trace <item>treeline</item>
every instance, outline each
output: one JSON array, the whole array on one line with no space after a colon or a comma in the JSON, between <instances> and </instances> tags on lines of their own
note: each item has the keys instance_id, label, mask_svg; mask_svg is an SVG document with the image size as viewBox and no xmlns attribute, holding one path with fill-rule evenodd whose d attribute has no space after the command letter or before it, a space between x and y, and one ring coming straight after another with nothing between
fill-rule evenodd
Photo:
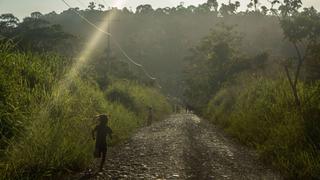
<instances>
[{"instance_id":1,"label":"treeline","mask_svg":"<svg viewBox=\"0 0 320 180\"><path fill-rule=\"evenodd\" d=\"M33 50L31 51L40 53L46 51L54 52L58 52L65 55L71 55L76 52L76 49L79 44L79 39L72 35L63 31L61 25L56 24L52 24L47 21L40 19L41 14L35 12L29 17L24 18L23 22L19 22L19 19L12 14L2 14L0 17L0 39L2 42L10 40L15 44L15 48L24 51Z\"/></svg>"},{"instance_id":2,"label":"treeline","mask_svg":"<svg viewBox=\"0 0 320 180\"><path fill-rule=\"evenodd\" d=\"M243 44L241 44L241 50L253 54L258 51L268 50L277 55L288 55L294 53L290 48L290 45L284 41L280 42L277 40L283 38L282 32L276 17L272 15L271 9L264 6L260 6L253 2L249 4L241 4L238 2L224 4L214 0L211 0L198 6L190 6L186 7L183 3L175 7L170 7L154 9L151 5L140 5L134 10L126 8L120 9L115 8L106 10L102 5L92 3L87 7L79 8L75 7L59 13L52 12L47 14L42 14L38 12L34 12L30 17L36 18L54 24L58 24L66 32L73 35L80 42L75 44L81 44L88 40L85 38L91 37L95 30L76 14L75 11L85 17L93 23L98 25L105 21L107 16L113 14L110 30L113 36L133 59L146 66L146 69L153 75L159 78L161 84L167 92L176 96L181 96L183 89L182 83L183 77L183 65L185 56L189 54L189 49L196 45L201 38L209 33L210 29L222 22L229 25L235 26L236 30L244 35ZM105 58L107 53L107 38L100 43L96 51L96 56ZM118 50L115 44L111 43L112 51L112 56L124 61L125 59ZM246 11L239 11L240 6L247 6ZM65 51L72 52L67 44Z\"/></svg>"},{"instance_id":3,"label":"treeline","mask_svg":"<svg viewBox=\"0 0 320 180\"><path fill-rule=\"evenodd\" d=\"M278 9L270 9L278 19L284 38L278 39L279 43L286 40L291 46L290 55L275 55L273 51L268 51L261 49L254 54L241 50L242 46L247 44L242 40L246 38L235 28L225 24L221 24L215 28L196 46L191 51L191 55L186 58L187 63L185 67L185 102L199 114L224 128L230 134L240 141L258 150L261 159L275 167L288 179L319 179L320 155L320 67L320 13L313 8L305 8L301 10L302 3L298 0L292 0L280 5ZM275 6L278 1L274 1ZM261 38L266 35L261 34Z\"/></svg>"}]
</instances>

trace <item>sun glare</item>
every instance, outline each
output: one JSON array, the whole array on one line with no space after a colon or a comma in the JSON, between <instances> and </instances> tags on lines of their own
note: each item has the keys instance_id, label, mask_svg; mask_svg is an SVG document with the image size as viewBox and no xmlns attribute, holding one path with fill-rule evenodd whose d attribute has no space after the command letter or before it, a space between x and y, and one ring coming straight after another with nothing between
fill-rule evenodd
<instances>
[{"instance_id":1,"label":"sun glare","mask_svg":"<svg viewBox=\"0 0 320 180\"><path fill-rule=\"evenodd\" d=\"M60 81L57 90L59 95L63 89L68 89L68 88L70 84L78 75L81 70L85 67L93 53L100 41L110 38L105 32L107 32L108 26L109 26L111 21L115 18L116 14L114 11L110 11L111 13L106 14L106 15L103 19L102 23L97 26L100 29L97 29L88 42L78 57L77 57L75 62L68 73L66 74L64 79ZM126 2L123 0L117 0L119 1L115 1L112 5L112 7L120 7Z\"/></svg>"}]
</instances>

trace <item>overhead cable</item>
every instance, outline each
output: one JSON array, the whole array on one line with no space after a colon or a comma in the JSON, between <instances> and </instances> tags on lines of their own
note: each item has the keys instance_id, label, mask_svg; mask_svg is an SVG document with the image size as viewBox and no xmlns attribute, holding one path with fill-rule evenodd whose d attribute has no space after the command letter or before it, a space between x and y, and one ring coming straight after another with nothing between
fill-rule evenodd
<instances>
[{"instance_id":1,"label":"overhead cable","mask_svg":"<svg viewBox=\"0 0 320 180\"><path fill-rule=\"evenodd\" d=\"M95 29L101 32L109 37L114 43L121 52L127 59L128 61L136 66L141 68L144 73L148 78L152 80L156 80L157 78L154 77L149 74L144 67L144 66L138 63L131 58L121 46L117 40L112 36L112 34L102 29L82 15L77 11L74 8L73 9L71 5L66 2L66 0L62 0L63 3L67 6L82 19L90 25ZM161 88L161 86L156 82L159 88Z\"/></svg>"}]
</instances>

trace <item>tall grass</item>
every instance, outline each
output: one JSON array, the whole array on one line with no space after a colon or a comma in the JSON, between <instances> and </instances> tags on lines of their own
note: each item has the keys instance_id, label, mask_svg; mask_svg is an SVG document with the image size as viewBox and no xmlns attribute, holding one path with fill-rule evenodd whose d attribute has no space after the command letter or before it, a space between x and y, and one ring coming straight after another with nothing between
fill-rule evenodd
<instances>
[{"instance_id":1,"label":"tall grass","mask_svg":"<svg viewBox=\"0 0 320 180\"><path fill-rule=\"evenodd\" d=\"M136 83L135 82L125 81L124 80L113 83L111 86L106 92L106 96L108 99L108 95L113 92L125 92L131 100L130 107L127 108L132 109L134 109L136 113L140 114L140 117L146 119L148 115L148 108L152 106L154 119L156 121L164 118L170 111L170 106L166 98L163 96L161 94L158 90L153 88L149 88L148 86L143 86ZM118 96L118 99L115 101L121 104L125 104L126 103L120 99L124 96ZM154 98L154 97L158 97L159 98Z\"/></svg>"},{"instance_id":2,"label":"tall grass","mask_svg":"<svg viewBox=\"0 0 320 180\"><path fill-rule=\"evenodd\" d=\"M285 79L278 80L262 79L254 79L245 82L246 86L241 88L231 87L222 89L212 100L209 104L207 110L207 117L219 124L223 125L228 133L232 135L242 142L257 149L261 159L271 164L282 172L285 177L292 179L306 179L319 178L320 166L320 148L319 144L320 140L320 84L307 85L300 82L299 87L299 92L302 103L302 107L298 108L295 104L289 85Z\"/></svg>"},{"instance_id":3,"label":"tall grass","mask_svg":"<svg viewBox=\"0 0 320 180\"><path fill-rule=\"evenodd\" d=\"M115 80L115 84L104 92L99 89L97 83L91 78L75 78L68 88L61 90L58 94L55 90L60 80L72 63L72 61L53 55L38 55L16 52L9 47L0 49L0 90L1 141L0 168L1 179L31 179L51 177L64 173L81 169L88 166L92 160L93 144L90 133L96 122L93 120L94 114L105 113L110 116L110 125L114 132L114 137L111 144L115 144L124 140L130 136L132 132L143 124L146 118L146 110L149 105L156 107L155 113L158 120L169 112L169 105L161 94L152 88L129 82L128 84ZM133 103L139 107L139 111L127 107L120 103L110 101L106 98L106 94L116 87L124 91L131 98Z\"/></svg>"}]
</instances>

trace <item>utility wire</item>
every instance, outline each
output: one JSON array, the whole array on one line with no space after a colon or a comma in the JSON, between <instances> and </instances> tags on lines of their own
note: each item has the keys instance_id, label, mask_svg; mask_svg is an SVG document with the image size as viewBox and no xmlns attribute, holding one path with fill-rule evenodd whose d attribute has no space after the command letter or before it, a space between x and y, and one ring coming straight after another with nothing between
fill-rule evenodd
<instances>
[{"instance_id":1,"label":"utility wire","mask_svg":"<svg viewBox=\"0 0 320 180\"><path fill-rule=\"evenodd\" d=\"M142 69L144 72L150 79L155 80L157 79L153 77L152 77L145 69L143 66Z\"/></svg>"},{"instance_id":2,"label":"utility wire","mask_svg":"<svg viewBox=\"0 0 320 180\"><path fill-rule=\"evenodd\" d=\"M121 52L130 62L136 66L141 68L145 75L150 79L155 81L157 78L154 77L149 74L144 67L144 66L134 61L124 50L120 45L118 41L114 38L111 37L113 37L112 34L102 29L82 15L77 11L73 8L72 7L71 5L66 2L66 0L60 0L67 6L82 19L94 28L99 31L106 35L110 38L112 39L112 40L116 45ZM162 88L157 81L156 83L159 88Z\"/></svg>"},{"instance_id":3,"label":"utility wire","mask_svg":"<svg viewBox=\"0 0 320 180\"><path fill-rule=\"evenodd\" d=\"M61 1L65 4L75 13L82 19L97 30L101 32L106 35L111 37L112 35L108 32L103 30L89 20L85 17L82 15L71 6L64 0Z\"/></svg>"},{"instance_id":4,"label":"utility wire","mask_svg":"<svg viewBox=\"0 0 320 180\"><path fill-rule=\"evenodd\" d=\"M120 45L116 39L115 41L114 37L112 40L122 53L131 63L139 67L144 67L142 65L138 63L131 59L128 55Z\"/></svg>"},{"instance_id":5,"label":"utility wire","mask_svg":"<svg viewBox=\"0 0 320 180\"><path fill-rule=\"evenodd\" d=\"M113 41L120 50L121 52L122 50L123 55L126 56L129 61L132 61L130 62L141 68L146 76L155 82L158 87L158 88L162 89L161 85L156 81L157 79L149 74L146 70L143 65L137 63L128 56L128 54L127 54L116 40L117 39L112 39ZM105 0L102 0L102 2L103 2L106 7L107 5L107 4Z\"/></svg>"}]
</instances>

